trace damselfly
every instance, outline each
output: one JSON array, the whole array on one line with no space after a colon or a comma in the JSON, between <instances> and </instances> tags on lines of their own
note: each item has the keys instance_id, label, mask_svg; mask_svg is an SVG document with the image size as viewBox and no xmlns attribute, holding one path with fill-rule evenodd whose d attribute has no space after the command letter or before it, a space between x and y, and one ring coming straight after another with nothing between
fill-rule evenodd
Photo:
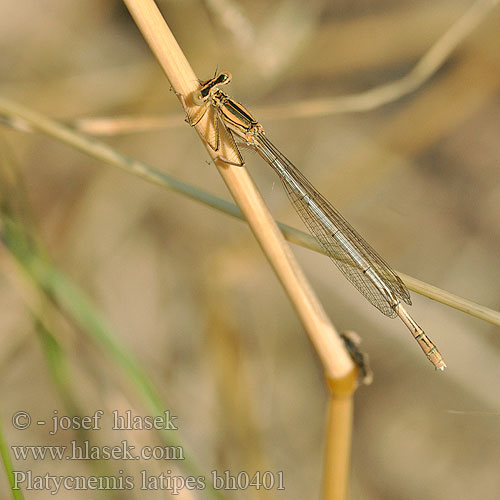
<instances>
[{"instance_id":1,"label":"damselfly","mask_svg":"<svg viewBox=\"0 0 500 500\"><path fill-rule=\"evenodd\" d=\"M246 108L228 96L218 87L230 83L231 75L225 71L208 80L200 82L200 90L192 96L193 103L200 107L194 114L188 113L188 121L193 126L197 125L203 118L208 119L208 131L205 136L206 143L217 153L222 153L221 138L222 134L230 142L232 157L220 154L220 159L229 164L243 166L244 162L234 137L235 136L254 149L271 166L281 179L288 196L296 211L327 254L352 284L365 296L368 301L388 317L400 317L436 369L444 370L446 365L439 351L422 329L407 312L402 303L411 304L409 291L400 278L346 220L309 182L304 176L274 145L267 137L262 126Z\"/></svg>"}]
</instances>

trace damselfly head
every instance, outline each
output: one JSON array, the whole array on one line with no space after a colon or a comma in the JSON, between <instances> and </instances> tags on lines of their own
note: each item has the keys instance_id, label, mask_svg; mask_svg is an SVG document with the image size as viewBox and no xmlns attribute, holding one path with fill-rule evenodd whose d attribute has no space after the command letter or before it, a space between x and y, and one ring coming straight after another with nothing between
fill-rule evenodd
<instances>
[{"instance_id":1,"label":"damselfly head","mask_svg":"<svg viewBox=\"0 0 500 500\"><path fill-rule=\"evenodd\" d=\"M218 86L227 84L231 81L232 75L228 72L221 72L220 74L216 74L213 78L206 81L200 81L200 85L201 87L199 91L193 94L193 101L195 105L200 106L204 105L214 93L218 90Z\"/></svg>"}]
</instances>

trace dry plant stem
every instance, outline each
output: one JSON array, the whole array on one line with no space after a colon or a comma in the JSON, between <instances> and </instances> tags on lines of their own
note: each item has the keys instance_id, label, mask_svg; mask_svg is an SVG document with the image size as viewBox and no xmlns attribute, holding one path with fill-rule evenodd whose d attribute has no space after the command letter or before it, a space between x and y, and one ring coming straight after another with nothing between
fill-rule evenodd
<instances>
[{"instance_id":1,"label":"dry plant stem","mask_svg":"<svg viewBox=\"0 0 500 500\"><path fill-rule=\"evenodd\" d=\"M291 253L273 219L268 211L247 172L244 168L230 166L218 159L216 154L207 147L219 172L245 217L292 302L322 362L327 375L333 378L343 378L353 371L354 365L343 345ZM165 72L175 92L186 97L186 106L192 106L191 94L198 89L198 80L156 6L152 0L123 0L143 35ZM204 143L202 124L196 129ZM222 147L231 148L230 144Z\"/></svg>"},{"instance_id":2,"label":"dry plant stem","mask_svg":"<svg viewBox=\"0 0 500 500\"><path fill-rule=\"evenodd\" d=\"M323 364L327 377L331 380L332 398L336 397L338 388L343 388L343 381L355 379L357 371L338 336L292 255L279 230L245 169L231 166L217 159L215 153L207 147L220 173L239 207L242 211L267 257L288 294ZM144 36L163 68L175 91L185 96L190 96L197 88L197 81L182 52L156 7L152 1L124 0ZM347 484L350 455L350 431L352 424L352 411L345 411L346 404L351 409L355 385L351 384L352 390L343 395L343 403L341 407L334 405L330 406L329 427L327 433L331 440L326 456L325 477L334 477L336 483ZM342 500L347 497L331 496L324 498ZM197 130L203 142L203 130Z\"/></svg>"},{"instance_id":3,"label":"dry plant stem","mask_svg":"<svg viewBox=\"0 0 500 500\"><path fill-rule=\"evenodd\" d=\"M352 395L356 388L356 373L341 380L328 379L330 394L328 405L327 426L325 445L323 488L322 500L342 500L347 499L352 427L353 405Z\"/></svg>"}]
</instances>

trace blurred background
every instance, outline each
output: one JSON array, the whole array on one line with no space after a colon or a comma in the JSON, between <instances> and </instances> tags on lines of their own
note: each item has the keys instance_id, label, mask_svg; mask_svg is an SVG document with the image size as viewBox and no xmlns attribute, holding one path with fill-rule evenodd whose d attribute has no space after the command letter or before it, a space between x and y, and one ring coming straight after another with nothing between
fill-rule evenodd
<instances>
[{"instance_id":1,"label":"blurred background","mask_svg":"<svg viewBox=\"0 0 500 500\"><path fill-rule=\"evenodd\" d=\"M210 476L210 471L283 471L285 491L225 491L222 498L319 498L321 486L324 427L327 394L320 365L302 327L248 226L207 206L117 170L46 135L17 130L0 124L2 229L0 261L0 409L5 437L10 445L66 445L74 439L99 444L163 445L178 439L189 459L182 461L102 461L14 460L14 470L32 470L35 475L130 475L167 473ZM268 135L395 269L496 310L500 308L500 223L500 8L493 8L451 54L439 70L411 92L365 112L331 112L320 116L296 117L286 107L304 101L354 95L402 79L474 3L466 0L368 1L159 0L158 5L199 78L208 79L218 69L232 72L233 82L227 91L260 118ZM497 499L499 490L498 465L500 458L500 328L413 293L411 313L440 348L449 367L444 373L436 373L400 321L385 318L350 285L326 257L294 245L293 250L337 329L357 331L374 370L374 384L359 389L356 396L350 497L354 499ZM97 136L118 151L227 200L226 189L197 137L184 122L179 103L123 4L118 1L17 0L0 5L0 95ZM90 415L103 408L106 422L102 431L49 433L45 426L16 431L10 422L13 412L26 409L35 421L55 415ZM177 416L178 431L167 437L151 432L109 431L111 410L152 415L154 399ZM276 219L304 229L273 172L254 154L246 164ZM164 498L169 493L136 489L121 492L63 491L62 498ZM50 286L41 287L32 256L52 266ZM159 395L150 398L146 384L137 383L137 371L150 378ZM128 129L111 120L99 129L100 118L130 117ZM179 498L217 498L209 492L183 491ZM53 498L48 491L26 491L26 498ZM9 498L8 480L1 473L1 498ZM93 315L103 320L112 341L107 342ZM124 361L120 349L132 353L136 365ZM492 2L478 2L484 13Z\"/></svg>"}]
</instances>

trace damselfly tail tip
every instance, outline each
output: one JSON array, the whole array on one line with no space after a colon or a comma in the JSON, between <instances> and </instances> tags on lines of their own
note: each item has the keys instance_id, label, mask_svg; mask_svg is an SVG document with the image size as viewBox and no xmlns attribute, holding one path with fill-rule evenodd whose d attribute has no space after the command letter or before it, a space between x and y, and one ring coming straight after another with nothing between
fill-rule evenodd
<instances>
[{"instance_id":1,"label":"damselfly tail tip","mask_svg":"<svg viewBox=\"0 0 500 500\"><path fill-rule=\"evenodd\" d=\"M444 370L447 366L445 362L442 360L435 366L436 370L444 371Z\"/></svg>"}]
</instances>

